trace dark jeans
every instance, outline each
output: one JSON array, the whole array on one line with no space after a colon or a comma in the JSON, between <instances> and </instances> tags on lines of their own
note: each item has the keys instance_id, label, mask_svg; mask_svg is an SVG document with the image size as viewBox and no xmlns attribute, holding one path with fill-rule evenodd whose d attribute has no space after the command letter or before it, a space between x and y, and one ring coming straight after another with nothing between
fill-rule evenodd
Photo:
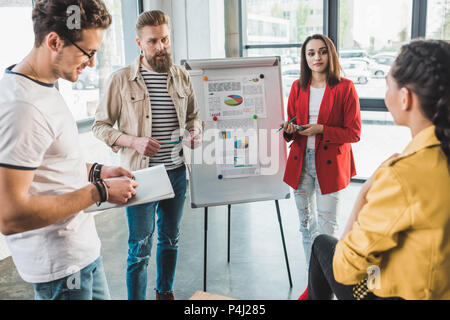
<instances>
[{"instance_id":1,"label":"dark jeans","mask_svg":"<svg viewBox=\"0 0 450 320\"><path fill-rule=\"evenodd\" d=\"M338 300L356 300L353 296L353 285L344 285L337 282L334 277L333 268L333 257L338 240L331 236L323 234L316 237L313 243L309 268L308 291L308 300L331 300L333 295L334 294ZM399 300L400 298L393 297L391 298L382 298L377 296L370 292L364 299L367 300Z\"/></svg>"}]
</instances>

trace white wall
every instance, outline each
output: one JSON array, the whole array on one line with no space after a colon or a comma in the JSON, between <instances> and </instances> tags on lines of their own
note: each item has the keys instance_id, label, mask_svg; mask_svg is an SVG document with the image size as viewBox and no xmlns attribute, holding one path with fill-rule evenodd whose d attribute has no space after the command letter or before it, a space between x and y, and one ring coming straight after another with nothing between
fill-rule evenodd
<instances>
[{"instance_id":1,"label":"white wall","mask_svg":"<svg viewBox=\"0 0 450 320\"><path fill-rule=\"evenodd\" d=\"M225 40L224 29L224 4L222 0L148 0L144 2L144 10L153 10L158 9L163 11L171 17L172 29L172 50L175 64L179 64L182 59L194 59L217 58L225 57L225 53L224 44Z\"/></svg>"}]
</instances>

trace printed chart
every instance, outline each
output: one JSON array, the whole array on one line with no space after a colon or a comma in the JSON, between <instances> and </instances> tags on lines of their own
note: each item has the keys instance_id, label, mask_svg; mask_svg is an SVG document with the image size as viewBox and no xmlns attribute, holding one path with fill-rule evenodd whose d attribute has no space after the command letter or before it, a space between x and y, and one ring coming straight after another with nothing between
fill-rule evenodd
<instances>
[{"instance_id":1,"label":"printed chart","mask_svg":"<svg viewBox=\"0 0 450 320\"><path fill-rule=\"evenodd\" d=\"M215 140L215 144L216 165L218 177L220 179L246 177L260 175L260 168L258 158L258 145L257 120L253 119L239 119L237 120L225 120L216 122L217 136Z\"/></svg>"},{"instance_id":2,"label":"printed chart","mask_svg":"<svg viewBox=\"0 0 450 320\"><path fill-rule=\"evenodd\" d=\"M267 113L266 108L264 92L264 78L259 75L250 76L226 79L218 79L205 81L205 101L207 101L207 106L208 114L210 118L216 117L220 120L231 119L242 119L251 118L255 116L259 118L265 118Z\"/></svg>"}]
</instances>

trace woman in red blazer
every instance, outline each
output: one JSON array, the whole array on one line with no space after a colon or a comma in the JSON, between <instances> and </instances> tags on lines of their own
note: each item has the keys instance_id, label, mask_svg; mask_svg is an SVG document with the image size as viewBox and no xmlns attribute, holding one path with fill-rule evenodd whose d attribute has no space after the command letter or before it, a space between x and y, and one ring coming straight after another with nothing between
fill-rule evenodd
<instances>
[{"instance_id":1,"label":"woman in red blazer","mask_svg":"<svg viewBox=\"0 0 450 320\"><path fill-rule=\"evenodd\" d=\"M354 85L351 81L340 76L341 69L335 47L331 40L324 35L317 34L307 38L301 48L301 78L293 83L288 102L288 121L284 125L284 137L288 142L293 141L290 147L290 152L283 180L295 190L295 199L300 221L300 230L302 234L304 250L308 268L312 244L316 236L323 233L333 235L337 229L336 211L338 202L338 191L345 188L356 173L351 144L360 140L361 123L359 101ZM301 124L302 128L294 127ZM295 116L295 120L289 123Z\"/></svg>"}]
</instances>

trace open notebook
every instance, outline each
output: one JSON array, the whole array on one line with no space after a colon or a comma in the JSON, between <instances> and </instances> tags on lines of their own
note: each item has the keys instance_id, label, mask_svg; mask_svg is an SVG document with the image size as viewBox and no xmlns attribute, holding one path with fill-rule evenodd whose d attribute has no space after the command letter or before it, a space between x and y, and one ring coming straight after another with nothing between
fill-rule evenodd
<instances>
[{"instance_id":1,"label":"open notebook","mask_svg":"<svg viewBox=\"0 0 450 320\"><path fill-rule=\"evenodd\" d=\"M164 165L156 165L158 166L151 167L133 172L135 179L139 184L136 190L137 194L126 203L121 205L105 202L98 206L95 204L84 210L84 212L92 212L106 210L112 208L124 207L156 201L175 197L173 189L165 168Z\"/></svg>"}]
</instances>

